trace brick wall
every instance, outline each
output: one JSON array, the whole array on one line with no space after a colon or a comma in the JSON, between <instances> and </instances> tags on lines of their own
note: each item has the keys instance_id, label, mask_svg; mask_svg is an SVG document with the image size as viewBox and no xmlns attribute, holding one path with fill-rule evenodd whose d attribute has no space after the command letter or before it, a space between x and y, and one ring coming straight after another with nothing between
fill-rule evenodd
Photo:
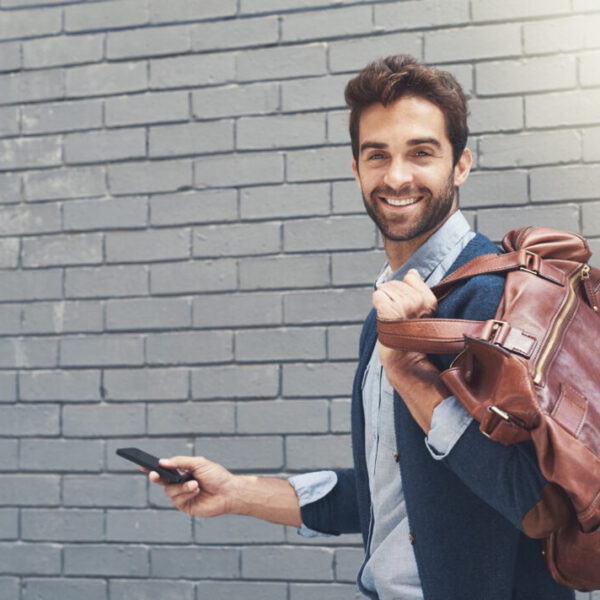
<instances>
[{"instance_id":1,"label":"brick wall","mask_svg":"<svg viewBox=\"0 0 600 600\"><path fill-rule=\"evenodd\" d=\"M287 600L352 598L361 552L358 536L311 541L297 537L295 530L235 516L199 521L171 510L164 496L113 453L119 446L136 445L160 455L202 453L238 471L279 475L350 464L349 396L360 323L369 306L369 287L384 257L375 228L365 216L352 178L343 91L346 80L373 57L404 51L454 72L471 97L471 140L476 169L460 194L463 208L475 227L497 240L507 228L537 223L583 232L600 256L600 7L596 0L155 0L0 0L0 598L24 600L192 600L225 598Z\"/></svg>"}]
</instances>

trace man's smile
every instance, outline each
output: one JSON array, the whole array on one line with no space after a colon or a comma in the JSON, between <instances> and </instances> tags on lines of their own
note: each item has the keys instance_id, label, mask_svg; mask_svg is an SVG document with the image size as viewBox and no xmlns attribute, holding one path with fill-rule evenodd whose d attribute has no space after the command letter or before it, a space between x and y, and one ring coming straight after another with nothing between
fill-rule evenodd
<instances>
[{"instance_id":1,"label":"man's smile","mask_svg":"<svg viewBox=\"0 0 600 600\"><path fill-rule=\"evenodd\" d=\"M386 196L379 196L380 200L381 200L390 205L395 207L399 207L411 205L419 201L423 196L417 196L401 198L397 198Z\"/></svg>"}]
</instances>

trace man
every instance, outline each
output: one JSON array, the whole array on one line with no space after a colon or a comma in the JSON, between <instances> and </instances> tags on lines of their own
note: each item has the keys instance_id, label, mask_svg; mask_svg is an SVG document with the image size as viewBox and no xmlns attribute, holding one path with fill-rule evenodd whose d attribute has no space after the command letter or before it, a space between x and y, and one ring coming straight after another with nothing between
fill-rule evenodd
<instances>
[{"instance_id":1,"label":"man","mask_svg":"<svg viewBox=\"0 0 600 600\"><path fill-rule=\"evenodd\" d=\"M481 320L493 317L504 287L501 275L480 275L459 286L438 305L429 288L473 256L498 251L488 239L473 233L458 209L458 188L467 178L473 161L467 144L466 101L460 86L449 74L424 66L408 56L394 56L371 63L346 86L346 100L351 110L352 168L368 213L382 232L388 262L377 281L372 310L365 323L360 340L360 359L354 383L352 413L354 469L311 473L284 480L235 475L204 458L176 457L162 462L163 466L192 471L194 481L164 487L177 509L204 517L228 513L244 514L300 528L307 535L362 532L366 557L356 580L364 596L383 600L400 599L452 600L571 599L574 593L554 583L545 567L539 539L570 517L566 505L546 501L547 488L529 445L501 446L487 439L439 379L439 370L447 367L452 358L391 350L377 343L375 318L411 318L432 315ZM163 484L156 473L149 474L152 481Z\"/></svg>"}]
</instances>

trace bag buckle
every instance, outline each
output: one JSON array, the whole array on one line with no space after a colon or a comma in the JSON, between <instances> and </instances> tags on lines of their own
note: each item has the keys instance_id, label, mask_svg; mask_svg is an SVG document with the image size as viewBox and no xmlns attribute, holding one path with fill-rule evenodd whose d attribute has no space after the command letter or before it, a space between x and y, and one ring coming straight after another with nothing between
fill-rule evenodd
<instances>
[{"instance_id":1,"label":"bag buckle","mask_svg":"<svg viewBox=\"0 0 600 600\"><path fill-rule=\"evenodd\" d=\"M539 275L540 258L539 255L529 250L525 249L524 252L526 256L525 265L520 265L519 269L534 275Z\"/></svg>"}]
</instances>

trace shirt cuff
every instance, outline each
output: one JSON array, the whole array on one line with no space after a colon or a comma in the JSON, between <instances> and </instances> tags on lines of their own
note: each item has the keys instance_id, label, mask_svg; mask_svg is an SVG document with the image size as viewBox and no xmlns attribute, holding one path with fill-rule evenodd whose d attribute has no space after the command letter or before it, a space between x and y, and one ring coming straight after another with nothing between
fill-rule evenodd
<instances>
[{"instance_id":1,"label":"shirt cuff","mask_svg":"<svg viewBox=\"0 0 600 600\"><path fill-rule=\"evenodd\" d=\"M425 441L427 447L432 457L437 460L442 460L447 456L472 421L472 417L468 413L462 406L455 396L450 396L445 399L435 408L433 412L430 431Z\"/></svg>"},{"instance_id":2,"label":"shirt cuff","mask_svg":"<svg viewBox=\"0 0 600 600\"><path fill-rule=\"evenodd\" d=\"M288 480L294 489L299 499L299 506L302 507L306 505L319 500L324 497L334 488L337 483L337 474L333 471L321 471L311 472L290 477ZM311 529L302 523L301 527L297 529L298 533L304 537L331 537L330 535Z\"/></svg>"}]
</instances>

